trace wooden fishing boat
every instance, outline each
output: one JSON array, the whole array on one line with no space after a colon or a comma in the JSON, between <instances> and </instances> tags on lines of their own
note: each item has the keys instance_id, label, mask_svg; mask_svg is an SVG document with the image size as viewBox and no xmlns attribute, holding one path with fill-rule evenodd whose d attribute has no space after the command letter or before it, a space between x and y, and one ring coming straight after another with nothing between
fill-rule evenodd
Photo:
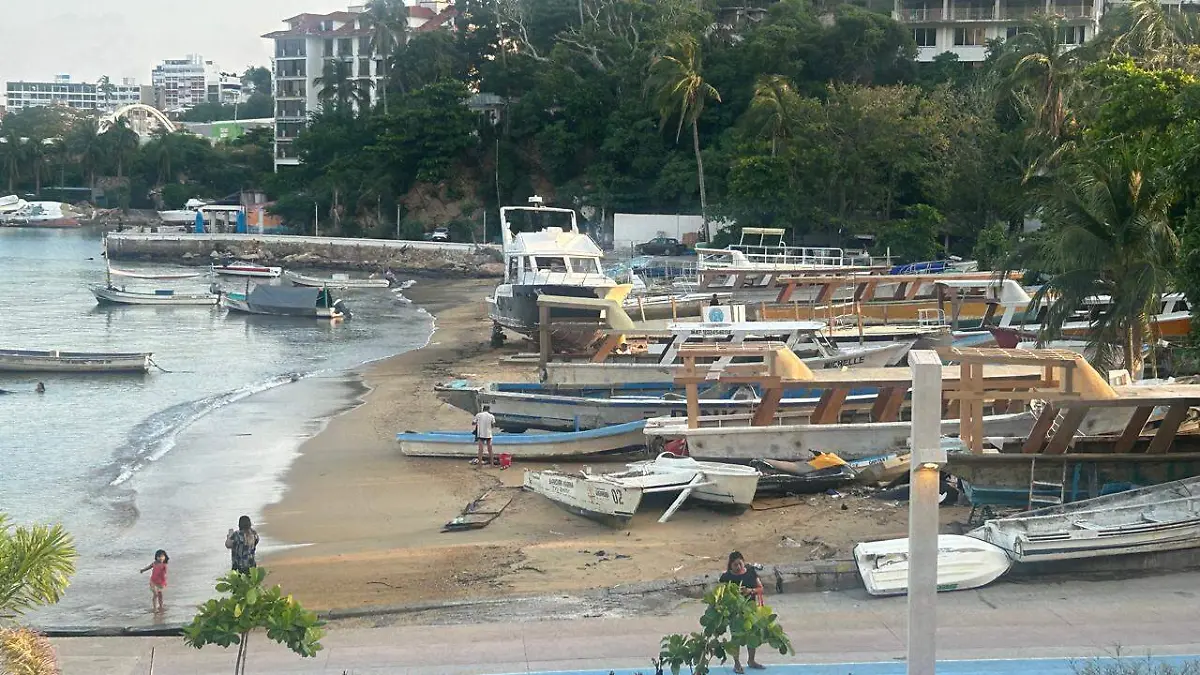
<instances>
[{"instance_id":1,"label":"wooden fishing boat","mask_svg":"<svg viewBox=\"0 0 1200 675\"><path fill-rule=\"evenodd\" d=\"M993 544L1007 551L1014 560L1021 563L1155 552L1200 547L1200 476L1050 507L988 521L968 535Z\"/></svg>"},{"instance_id":2,"label":"wooden fishing boat","mask_svg":"<svg viewBox=\"0 0 1200 675\"><path fill-rule=\"evenodd\" d=\"M653 481L612 481L605 477L582 474L570 474L551 470L541 471L525 471L522 486L527 490L544 496L572 513L618 527L627 524L639 507L647 484L659 488L668 483L674 489L674 481L669 477L654 477Z\"/></svg>"},{"instance_id":3,"label":"wooden fishing boat","mask_svg":"<svg viewBox=\"0 0 1200 675\"><path fill-rule=\"evenodd\" d=\"M99 304L145 305L162 306L216 306L220 299L220 294L216 292L179 292L169 289L161 289L150 291L132 291L117 287L111 285L93 285L91 289Z\"/></svg>"},{"instance_id":4,"label":"wooden fishing boat","mask_svg":"<svg viewBox=\"0 0 1200 675\"><path fill-rule=\"evenodd\" d=\"M98 373L116 373L147 372L151 366L151 353L114 353L16 350L0 349L0 371L11 372Z\"/></svg>"},{"instance_id":5,"label":"wooden fishing boat","mask_svg":"<svg viewBox=\"0 0 1200 675\"><path fill-rule=\"evenodd\" d=\"M335 298L328 289L283 287L263 285L257 285L247 293L227 293L222 296L221 302L228 310L260 315L299 317L338 320L350 317L350 312L343 301Z\"/></svg>"},{"instance_id":6,"label":"wooden fishing boat","mask_svg":"<svg viewBox=\"0 0 1200 675\"><path fill-rule=\"evenodd\" d=\"M815 460L804 462L785 462L757 459L751 461L750 465L761 472L758 484L758 496L767 496L793 494L815 494L845 486L856 481L858 477L856 471L847 463L838 458L839 463L830 464L823 454Z\"/></svg>"},{"instance_id":7,"label":"wooden fishing boat","mask_svg":"<svg viewBox=\"0 0 1200 675\"><path fill-rule=\"evenodd\" d=\"M211 268L216 275L261 278L277 278L281 276L282 272L282 268L278 267L262 266L250 264L230 263L231 264L216 265Z\"/></svg>"},{"instance_id":8,"label":"wooden fishing boat","mask_svg":"<svg viewBox=\"0 0 1200 675\"><path fill-rule=\"evenodd\" d=\"M113 276L117 276L141 279L166 281L169 280L178 280L194 278L204 276L208 272L164 273L145 273L109 267L108 273Z\"/></svg>"},{"instance_id":9,"label":"wooden fishing boat","mask_svg":"<svg viewBox=\"0 0 1200 675\"><path fill-rule=\"evenodd\" d=\"M296 286L324 288L347 289L380 288L388 288L392 283L386 278L364 278L360 279L352 278L345 274L334 274L329 277L315 277L303 275L292 271L286 271L282 276Z\"/></svg>"},{"instance_id":10,"label":"wooden fishing boat","mask_svg":"<svg viewBox=\"0 0 1200 675\"><path fill-rule=\"evenodd\" d=\"M544 459L585 456L627 449L644 447L643 420L635 422L584 431L511 434L498 434L493 439L493 448L498 453L506 453L520 459ZM473 433L445 432L404 432L397 435L401 450L406 456L427 457L476 457L477 443Z\"/></svg>"},{"instance_id":11,"label":"wooden fishing boat","mask_svg":"<svg viewBox=\"0 0 1200 675\"><path fill-rule=\"evenodd\" d=\"M1002 548L974 538L960 535L938 535L937 590L941 592L976 588L989 584L1009 570L1012 561ZM909 542L907 538L857 544L853 550L854 558L867 591L874 596L904 595L908 589Z\"/></svg>"},{"instance_id":12,"label":"wooden fishing boat","mask_svg":"<svg viewBox=\"0 0 1200 675\"><path fill-rule=\"evenodd\" d=\"M723 463L700 461L690 457L681 457L668 453L662 453L654 459L628 464L629 472L635 473L639 471L656 474L687 474L689 483L697 476L701 476L708 485L695 487L689 497L699 500L719 504L747 507L753 502L761 473L756 467Z\"/></svg>"}]
</instances>

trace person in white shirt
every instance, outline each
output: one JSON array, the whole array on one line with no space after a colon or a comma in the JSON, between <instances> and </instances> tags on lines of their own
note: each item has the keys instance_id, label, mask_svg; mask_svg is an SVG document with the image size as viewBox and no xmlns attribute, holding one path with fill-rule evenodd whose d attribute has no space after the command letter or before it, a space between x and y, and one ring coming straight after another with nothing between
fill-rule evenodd
<instances>
[{"instance_id":1,"label":"person in white shirt","mask_svg":"<svg viewBox=\"0 0 1200 675\"><path fill-rule=\"evenodd\" d=\"M488 457L486 465L491 465L494 461L492 441L493 437L493 427L495 423L495 418L490 412L490 406L484 405L482 411L475 415L473 419L474 425L474 433L477 441L478 455L476 462L478 466L484 466L484 448L486 443Z\"/></svg>"}]
</instances>

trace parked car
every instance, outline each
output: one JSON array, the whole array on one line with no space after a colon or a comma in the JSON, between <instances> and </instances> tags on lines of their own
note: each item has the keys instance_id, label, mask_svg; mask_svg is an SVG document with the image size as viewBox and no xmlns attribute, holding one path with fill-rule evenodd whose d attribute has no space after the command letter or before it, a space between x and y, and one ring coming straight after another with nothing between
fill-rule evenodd
<instances>
[{"instance_id":1,"label":"parked car","mask_svg":"<svg viewBox=\"0 0 1200 675\"><path fill-rule=\"evenodd\" d=\"M688 247L675 238L659 237L644 243L640 244L635 247L635 253L642 255L683 255L688 253Z\"/></svg>"},{"instance_id":2,"label":"parked car","mask_svg":"<svg viewBox=\"0 0 1200 675\"><path fill-rule=\"evenodd\" d=\"M430 237L430 241L441 242L447 242L451 241L449 230L445 227L439 227L434 229Z\"/></svg>"}]
</instances>

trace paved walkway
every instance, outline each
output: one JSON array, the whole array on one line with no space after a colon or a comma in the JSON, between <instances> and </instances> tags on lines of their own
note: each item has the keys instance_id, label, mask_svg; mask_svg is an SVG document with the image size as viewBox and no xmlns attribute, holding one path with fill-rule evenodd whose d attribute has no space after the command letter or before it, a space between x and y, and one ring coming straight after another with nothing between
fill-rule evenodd
<instances>
[{"instance_id":1,"label":"paved walkway","mask_svg":"<svg viewBox=\"0 0 1200 675\"><path fill-rule=\"evenodd\" d=\"M938 673L974 673L1067 675L1072 672L1067 658L1086 658L1120 653L1131 656L1200 654L1200 572L1121 581L1002 584L979 590L939 595L939 658L947 660L1005 659L987 663L943 663ZM569 673L616 669L627 674L654 674L649 662L663 634L695 630L700 606L690 602L657 616L516 621L447 625L381 625L341 624L332 626L317 659L299 659L259 635L252 638L249 671L261 675L284 673L347 675L482 675L547 671ZM795 656L762 655L774 675L889 675L903 672L906 611L905 598L872 599L860 591L779 596L770 599L797 649ZM54 640L66 675L147 675L151 648L155 648L155 675L228 673L235 653L210 646L199 652L185 647L179 638L67 638ZM784 668L783 662L806 665Z\"/></svg>"}]
</instances>

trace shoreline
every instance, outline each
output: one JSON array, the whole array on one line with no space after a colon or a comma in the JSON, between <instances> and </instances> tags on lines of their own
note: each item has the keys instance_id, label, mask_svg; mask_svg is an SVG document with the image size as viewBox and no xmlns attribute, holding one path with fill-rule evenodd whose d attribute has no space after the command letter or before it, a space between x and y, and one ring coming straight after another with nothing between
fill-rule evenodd
<instances>
[{"instance_id":1,"label":"shoreline","mask_svg":"<svg viewBox=\"0 0 1200 675\"><path fill-rule=\"evenodd\" d=\"M493 283L478 280L418 284L405 294L435 317L435 331L427 346L368 365L360 374L369 391L361 404L331 420L320 433L307 440L284 476L284 498L264 509L261 530L270 542L287 542L287 549L267 551L260 560L272 578L313 611L574 593L653 581L694 578L719 571L729 550L740 550L752 561L772 565L844 560L857 542L907 536L907 504L853 495L810 495L790 507L748 512L735 517L702 508L684 508L666 525L655 522L665 505L650 499L625 530L615 530L571 514L536 495L519 491L524 470L552 466L544 463L522 463L512 470L474 469L464 461L403 457L395 442L395 433L406 430L469 430L471 416L437 400L432 385L451 379L536 382L535 367L500 363L500 356L533 349L530 343L514 338L500 350L489 347L490 327L483 300ZM489 488L512 487L515 496L503 514L483 530L443 534L440 529ZM943 524L964 518L967 508L942 508ZM562 462L564 471L580 467Z\"/></svg>"}]
</instances>

